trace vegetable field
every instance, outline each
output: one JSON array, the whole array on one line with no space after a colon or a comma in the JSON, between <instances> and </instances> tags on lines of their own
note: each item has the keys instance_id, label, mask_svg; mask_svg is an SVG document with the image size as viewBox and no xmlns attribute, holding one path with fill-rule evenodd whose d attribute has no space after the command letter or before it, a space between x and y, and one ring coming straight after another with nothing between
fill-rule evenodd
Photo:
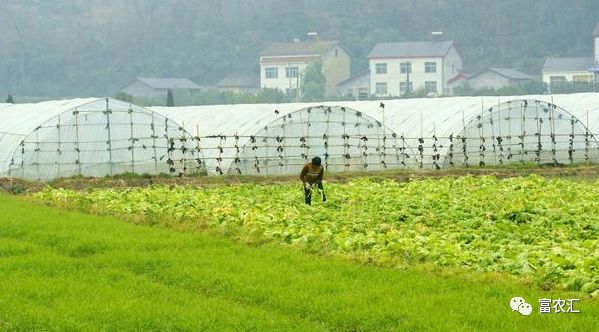
<instances>
[{"instance_id":1,"label":"vegetable field","mask_svg":"<svg viewBox=\"0 0 599 332\"><path fill-rule=\"evenodd\" d=\"M309 251L384 265L404 266L423 263L475 271L507 273L530 280L541 289L555 288L583 292L597 298L599 293L599 182L579 182L534 176L505 179L466 176L458 178L433 179L398 182L375 178L362 178L349 183L325 185L329 201L322 204L316 196L314 206L304 206L301 187L297 184L261 185L245 185L204 188L180 186L162 186L126 189L94 189L86 191L75 191L49 188L34 195L36 199L52 205L81 209L92 213L118 215L146 224L161 224L174 227L208 229L249 242L271 241Z\"/></svg>"}]
</instances>

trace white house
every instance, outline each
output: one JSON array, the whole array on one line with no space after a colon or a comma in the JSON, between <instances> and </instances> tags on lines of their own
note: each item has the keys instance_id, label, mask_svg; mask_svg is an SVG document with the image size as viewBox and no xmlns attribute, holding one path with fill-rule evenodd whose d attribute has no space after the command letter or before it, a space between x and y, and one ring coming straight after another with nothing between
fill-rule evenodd
<instances>
[{"instance_id":1,"label":"white house","mask_svg":"<svg viewBox=\"0 0 599 332\"><path fill-rule=\"evenodd\" d=\"M281 90L292 96L299 96L299 90L302 85L302 75L310 63L317 62L322 63L322 71L326 79L325 96L335 96L337 84L350 78L350 54L340 41L326 41L317 39L307 41L297 41L285 43L271 43L260 55L260 88L273 88Z\"/></svg>"},{"instance_id":2,"label":"white house","mask_svg":"<svg viewBox=\"0 0 599 332\"><path fill-rule=\"evenodd\" d=\"M591 71L594 73L594 82L599 82L599 22L598 22L595 27L593 33L593 38L594 60L594 65Z\"/></svg>"},{"instance_id":3,"label":"white house","mask_svg":"<svg viewBox=\"0 0 599 332\"><path fill-rule=\"evenodd\" d=\"M368 56L370 72L370 91L377 96L388 97L403 96L412 92L423 91L427 94L442 95L451 93L448 83L461 74L462 68L462 59L453 41L432 41L428 42L417 42L383 43L377 44Z\"/></svg>"},{"instance_id":4,"label":"white house","mask_svg":"<svg viewBox=\"0 0 599 332\"><path fill-rule=\"evenodd\" d=\"M599 21L593 31L594 49L594 61L596 66L599 65Z\"/></svg>"},{"instance_id":5,"label":"white house","mask_svg":"<svg viewBox=\"0 0 599 332\"><path fill-rule=\"evenodd\" d=\"M563 57L559 58L555 57L546 58L542 71L543 77L543 82L547 84L550 88L559 85L571 82L592 84L593 80L593 73L590 71L594 64L594 59L591 57Z\"/></svg>"},{"instance_id":6,"label":"white house","mask_svg":"<svg viewBox=\"0 0 599 332\"><path fill-rule=\"evenodd\" d=\"M554 87L568 83L583 83L593 86L599 79L599 21L593 31L593 57L550 57L546 59L542 70L543 82L547 84L550 89Z\"/></svg>"}]
</instances>

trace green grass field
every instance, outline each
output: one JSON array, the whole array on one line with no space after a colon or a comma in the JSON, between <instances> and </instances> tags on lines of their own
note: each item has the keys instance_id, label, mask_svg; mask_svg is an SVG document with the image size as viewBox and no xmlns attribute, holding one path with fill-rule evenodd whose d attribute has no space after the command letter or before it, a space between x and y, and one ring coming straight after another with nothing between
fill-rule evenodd
<instances>
[{"instance_id":1,"label":"green grass field","mask_svg":"<svg viewBox=\"0 0 599 332\"><path fill-rule=\"evenodd\" d=\"M383 268L303 253L297 250L270 245L249 246L201 233L135 225L115 219L38 206L26 200L0 194L0 331L77 331L81 330L158 331L200 330L259 331L269 330L330 331L598 331L599 303L582 295L543 291L505 275L442 270L421 266L398 268ZM579 314L541 315L536 310L528 317L510 311L509 298L521 295L537 308L539 298L581 298L576 308L583 312Z\"/></svg>"}]
</instances>

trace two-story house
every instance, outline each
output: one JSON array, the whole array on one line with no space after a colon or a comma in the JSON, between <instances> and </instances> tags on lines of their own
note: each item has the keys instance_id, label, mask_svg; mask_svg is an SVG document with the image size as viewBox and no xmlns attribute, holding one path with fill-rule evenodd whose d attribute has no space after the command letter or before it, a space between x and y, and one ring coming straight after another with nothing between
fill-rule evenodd
<instances>
[{"instance_id":1,"label":"two-story house","mask_svg":"<svg viewBox=\"0 0 599 332\"><path fill-rule=\"evenodd\" d=\"M389 97L404 96L412 92L422 91L429 95L440 95L452 93L448 83L461 74L462 68L462 59L453 41L431 41L427 42L413 42L383 43L377 44L368 56L370 72L370 93L380 97Z\"/></svg>"},{"instance_id":2,"label":"two-story house","mask_svg":"<svg viewBox=\"0 0 599 332\"><path fill-rule=\"evenodd\" d=\"M350 54L340 41L325 41L317 39L307 41L298 41L282 43L271 43L260 55L260 88L273 88L281 90L292 96L298 96L302 85L302 76L308 65L314 62L320 62L322 66L322 71L326 79L325 96L332 96L336 94L337 84L350 78Z\"/></svg>"},{"instance_id":3,"label":"two-story house","mask_svg":"<svg viewBox=\"0 0 599 332\"><path fill-rule=\"evenodd\" d=\"M546 59L542 71L543 81L548 87L550 91L555 91L560 85L577 83L581 84L592 85L598 81L599 65L599 24L598 22L593 32L593 42L594 44L592 57L550 57Z\"/></svg>"}]
</instances>

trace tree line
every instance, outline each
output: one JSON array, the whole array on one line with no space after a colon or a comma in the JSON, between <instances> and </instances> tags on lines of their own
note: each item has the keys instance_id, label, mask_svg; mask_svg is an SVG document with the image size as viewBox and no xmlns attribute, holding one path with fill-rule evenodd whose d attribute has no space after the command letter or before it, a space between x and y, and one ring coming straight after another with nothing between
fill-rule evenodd
<instances>
[{"instance_id":1,"label":"tree line","mask_svg":"<svg viewBox=\"0 0 599 332\"><path fill-rule=\"evenodd\" d=\"M3 46L0 50L0 91L16 95L57 97L101 95L111 95L138 76L173 77L187 77L203 85L211 85L231 73L259 74L258 55L270 42L304 39L307 31L318 31L322 38L340 40L352 52L352 72L358 73L367 69L367 55L377 42L428 40L432 31L443 31L446 38L455 40L464 59L465 69L472 73L490 67L511 67L533 75L539 74L544 60L547 56L592 56L591 32L599 17L599 8L594 0L565 1L561 0L456 0L450 1L428 0L135 0L65 0L61 1L5 0L0 5L0 27L3 32Z\"/></svg>"}]
</instances>

